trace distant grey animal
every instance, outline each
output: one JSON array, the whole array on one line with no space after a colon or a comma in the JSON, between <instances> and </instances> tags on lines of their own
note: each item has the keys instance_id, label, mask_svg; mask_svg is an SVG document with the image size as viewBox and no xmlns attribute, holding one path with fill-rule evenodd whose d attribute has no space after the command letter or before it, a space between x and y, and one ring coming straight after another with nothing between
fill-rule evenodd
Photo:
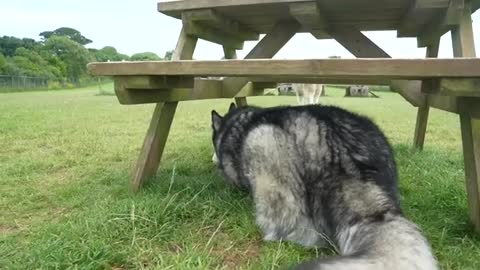
<instances>
[{"instance_id":1,"label":"distant grey animal","mask_svg":"<svg viewBox=\"0 0 480 270\"><path fill-rule=\"evenodd\" d=\"M213 142L220 170L224 175L227 182L248 190L255 201L256 222L263 233L264 240L281 240L294 242L308 247L336 245L341 255L337 257L320 259L299 265L294 269L349 270L405 270L409 269L424 270L439 269L427 241L417 226L405 218L400 208L396 166L391 147L380 129L369 119L336 107L312 105L308 106L261 108L248 106L237 109L233 103L224 118L212 110Z\"/></svg>"}]
</instances>

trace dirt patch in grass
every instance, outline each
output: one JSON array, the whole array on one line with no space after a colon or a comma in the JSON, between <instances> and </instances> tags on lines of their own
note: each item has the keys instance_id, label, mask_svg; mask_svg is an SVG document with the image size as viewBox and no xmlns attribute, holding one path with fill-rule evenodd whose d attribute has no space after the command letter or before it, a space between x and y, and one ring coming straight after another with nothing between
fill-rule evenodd
<instances>
[{"instance_id":1,"label":"dirt patch in grass","mask_svg":"<svg viewBox=\"0 0 480 270\"><path fill-rule=\"evenodd\" d=\"M112 270L121 270L128 269L123 265L113 264L115 265L111 265L109 269Z\"/></svg>"},{"instance_id":2,"label":"dirt patch in grass","mask_svg":"<svg viewBox=\"0 0 480 270\"><path fill-rule=\"evenodd\" d=\"M240 240L237 238L226 229L213 226L208 226L199 229L194 233L197 235L208 236L208 238L203 238L202 243L195 243L190 249L188 243L178 242L171 242L166 245L166 249L169 253L177 255L192 249L196 252L207 254L210 257L215 260L214 266L224 269L235 269L244 268L258 260L261 256L261 250L263 243L260 238L248 239Z\"/></svg>"},{"instance_id":3,"label":"dirt patch in grass","mask_svg":"<svg viewBox=\"0 0 480 270\"><path fill-rule=\"evenodd\" d=\"M183 252L184 249L183 244L175 243L168 243L167 246L167 250L172 253L174 254L178 254L182 252Z\"/></svg>"},{"instance_id":4,"label":"dirt patch in grass","mask_svg":"<svg viewBox=\"0 0 480 270\"><path fill-rule=\"evenodd\" d=\"M222 262L226 269L237 269L243 266L245 266L256 260L260 257L262 242L259 240L254 240L244 244L238 248L232 249L224 253ZM217 251L220 252L222 251Z\"/></svg>"},{"instance_id":5,"label":"dirt patch in grass","mask_svg":"<svg viewBox=\"0 0 480 270\"><path fill-rule=\"evenodd\" d=\"M20 231L20 229L15 227L11 226L0 225L0 235L5 236L7 235L16 233Z\"/></svg>"},{"instance_id":6,"label":"dirt patch in grass","mask_svg":"<svg viewBox=\"0 0 480 270\"><path fill-rule=\"evenodd\" d=\"M60 167L53 170L48 174L43 177L42 181L39 181L37 184L41 189L46 190L50 190L54 188L61 188L63 185L71 183L74 177L74 173L72 172L72 168L68 168Z\"/></svg>"},{"instance_id":7,"label":"dirt patch in grass","mask_svg":"<svg viewBox=\"0 0 480 270\"><path fill-rule=\"evenodd\" d=\"M71 210L67 208L57 207L53 208L42 210L35 213L30 213L19 216L13 219L16 226L8 225L0 225L0 234L4 234L11 233L15 233L24 231L29 229L33 225L38 224L53 223L57 223L62 218L68 215ZM8 223L12 223L12 220L6 222Z\"/></svg>"}]
</instances>

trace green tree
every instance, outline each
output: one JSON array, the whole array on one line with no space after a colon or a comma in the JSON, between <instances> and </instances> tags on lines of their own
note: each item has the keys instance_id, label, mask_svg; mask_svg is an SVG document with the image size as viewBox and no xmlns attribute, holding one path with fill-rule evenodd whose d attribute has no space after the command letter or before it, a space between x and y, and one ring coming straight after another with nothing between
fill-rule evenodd
<instances>
[{"instance_id":1,"label":"green tree","mask_svg":"<svg viewBox=\"0 0 480 270\"><path fill-rule=\"evenodd\" d=\"M130 60L130 57L128 55L119 53L118 56L119 61L126 60L124 61Z\"/></svg>"},{"instance_id":2,"label":"green tree","mask_svg":"<svg viewBox=\"0 0 480 270\"><path fill-rule=\"evenodd\" d=\"M23 43L21 39L14 37L8 36L4 36L0 38L0 53L7 57L13 57L17 48L22 47Z\"/></svg>"},{"instance_id":3,"label":"green tree","mask_svg":"<svg viewBox=\"0 0 480 270\"><path fill-rule=\"evenodd\" d=\"M55 36L51 36L45 43L45 50L49 51L53 56L57 57L64 63L66 72L66 77L70 80L77 84L78 84L80 77L86 73L86 66L90 59L90 56L88 50L76 42L67 37Z\"/></svg>"},{"instance_id":4,"label":"green tree","mask_svg":"<svg viewBox=\"0 0 480 270\"><path fill-rule=\"evenodd\" d=\"M170 50L166 52L164 58L166 60L171 60L174 52L173 50Z\"/></svg>"},{"instance_id":5,"label":"green tree","mask_svg":"<svg viewBox=\"0 0 480 270\"><path fill-rule=\"evenodd\" d=\"M161 60L161 59L157 54L150 52L145 52L141 53L138 53L131 56L130 59L132 61L150 61Z\"/></svg>"},{"instance_id":6,"label":"green tree","mask_svg":"<svg viewBox=\"0 0 480 270\"><path fill-rule=\"evenodd\" d=\"M56 71L54 73L58 80L64 80L67 76L67 69L65 63L57 56L53 54L48 50L46 48L42 48L42 49L39 53L42 57L44 59L48 62L49 67Z\"/></svg>"},{"instance_id":7,"label":"green tree","mask_svg":"<svg viewBox=\"0 0 480 270\"><path fill-rule=\"evenodd\" d=\"M128 60L129 58L127 55L118 53L118 51L113 47L111 46L107 46L103 48L94 52L95 59L98 61L102 62L113 61L117 61Z\"/></svg>"},{"instance_id":8,"label":"green tree","mask_svg":"<svg viewBox=\"0 0 480 270\"><path fill-rule=\"evenodd\" d=\"M6 58L6 64L4 68L4 73L8 75L14 75L14 76L23 74L23 72L19 67L18 68L14 62L13 56L9 58Z\"/></svg>"},{"instance_id":9,"label":"green tree","mask_svg":"<svg viewBox=\"0 0 480 270\"><path fill-rule=\"evenodd\" d=\"M85 37L77 30L72 28L66 27L62 27L52 31L45 31L39 34L39 36L43 37L44 40L48 40L50 37L54 36L58 36L67 37L72 40L82 45L90 44L93 41Z\"/></svg>"},{"instance_id":10,"label":"green tree","mask_svg":"<svg viewBox=\"0 0 480 270\"><path fill-rule=\"evenodd\" d=\"M1 52L0 54L0 74L4 74L6 72L6 68L7 62L5 57Z\"/></svg>"},{"instance_id":11,"label":"green tree","mask_svg":"<svg viewBox=\"0 0 480 270\"><path fill-rule=\"evenodd\" d=\"M38 44L38 42L33 39L29 38L23 38L22 41L22 45L21 47L31 50L35 50Z\"/></svg>"},{"instance_id":12,"label":"green tree","mask_svg":"<svg viewBox=\"0 0 480 270\"><path fill-rule=\"evenodd\" d=\"M16 50L15 56L11 60L13 65L15 66L14 71L19 75L25 75L29 76L40 77L48 79L61 79L62 75L60 71L54 66L50 65L48 61L44 59L41 55L34 51L21 47Z\"/></svg>"},{"instance_id":13,"label":"green tree","mask_svg":"<svg viewBox=\"0 0 480 270\"><path fill-rule=\"evenodd\" d=\"M10 36L2 36L4 37L0 37L0 53L1 53L6 57L12 57L14 56L17 49L18 48L22 47L31 50L35 50L39 47L39 43L33 39L28 38L24 38L22 39Z\"/></svg>"}]
</instances>

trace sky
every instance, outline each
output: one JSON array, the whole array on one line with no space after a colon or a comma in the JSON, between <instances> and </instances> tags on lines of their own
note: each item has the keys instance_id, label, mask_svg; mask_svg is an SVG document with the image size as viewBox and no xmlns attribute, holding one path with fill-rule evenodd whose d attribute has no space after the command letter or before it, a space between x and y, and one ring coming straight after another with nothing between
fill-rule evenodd
<instances>
[{"instance_id":1,"label":"sky","mask_svg":"<svg viewBox=\"0 0 480 270\"><path fill-rule=\"evenodd\" d=\"M169 50L174 49L181 27L181 21L162 14L157 11L157 0L9 0L0 0L0 36L4 35L33 38L39 41L39 32L56 29L60 27L69 27L77 29L86 37L94 41L86 47L101 48L105 46L114 46L121 53L130 55L140 52L150 51L162 56ZM274 58L280 59L325 58L336 55L346 58L353 58L351 54L335 41L331 40L317 40L308 33L296 35ZM425 49L417 48L415 38L405 38L397 39L395 31L383 31L379 32L363 32L394 58L413 58L424 57ZM220 59L223 55L223 51L219 45L200 40L194 55L194 59ZM441 40L439 57L452 58L451 40L450 34L445 34ZM480 11L473 15L474 32L476 36L476 51L480 55ZM255 46L256 42L246 42L243 50L236 52L241 59Z\"/></svg>"}]
</instances>

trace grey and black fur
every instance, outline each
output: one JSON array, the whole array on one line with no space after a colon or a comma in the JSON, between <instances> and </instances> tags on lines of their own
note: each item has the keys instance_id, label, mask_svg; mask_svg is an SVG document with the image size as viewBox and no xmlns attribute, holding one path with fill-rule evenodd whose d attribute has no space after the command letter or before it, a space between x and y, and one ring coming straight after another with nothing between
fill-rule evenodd
<instances>
[{"instance_id":1,"label":"grey and black fur","mask_svg":"<svg viewBox=\"0 0 480 270\"><path fill-rule=\"evenodd\" d=\"M306 246L326 246L332 243L338 247L340 255L299 265L295 269L347 270L381 270L429 270L438 269L436 261L427 242L416 225L406 219L400 208L396 166L391 148L386 138L377 126L366 118L333 106L309 106L262 108L252 107L236 108L233 103L228 113L223 117L212 110L213 143L218 160L218 166L228 182L249 190L255 202L256 222L263 233L265 240L278 240L291 241Z\"/></svg>"}]
</instances>

